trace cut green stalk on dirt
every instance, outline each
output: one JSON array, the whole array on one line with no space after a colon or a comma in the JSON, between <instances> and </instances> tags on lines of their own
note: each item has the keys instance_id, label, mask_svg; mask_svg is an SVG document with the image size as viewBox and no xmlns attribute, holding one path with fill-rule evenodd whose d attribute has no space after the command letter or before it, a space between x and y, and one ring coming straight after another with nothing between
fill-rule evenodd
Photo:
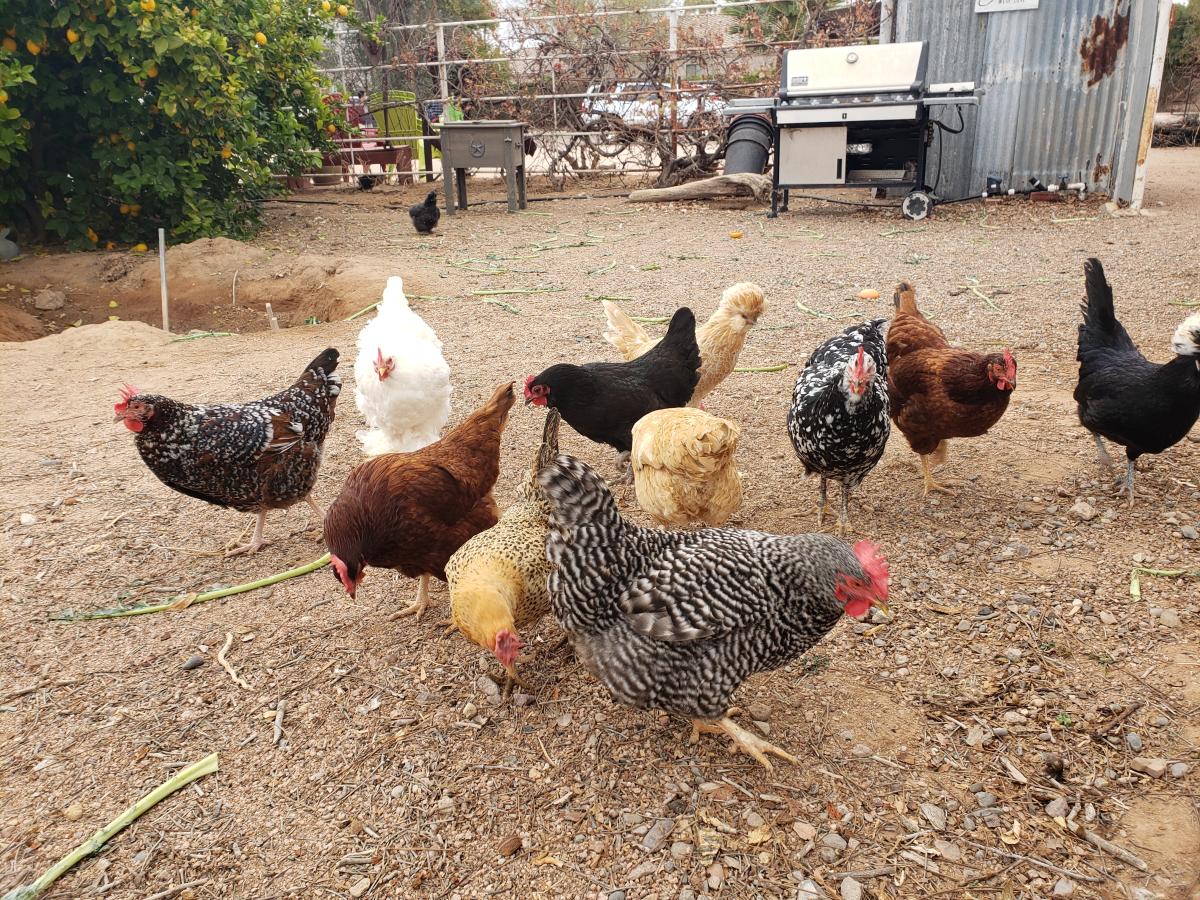
<instances>
[{"instance_id":1,"label":"cut green stalk on dirt","mask_svg":"<svg viewBox=\"0 0 1200 900\"><path fill-rule=\"evenodd\" d=\"M783 371L788 368L788 364L779 364L777 365L755 367L745 367L735 368L733 372L740 373L770 373Z\"/></svg>"},{"instance_id":2,"label":"cut green stalk on dirt","mask_svg":"<svg viewBox=\"0 0 1200 900\"><path fill-rule=\"evenodd\" d=\"M1135 598L1141 598L1140 581L1140 576L1145 575L1173 578L1183 577L1200 578L1200 570L1188 570L1184 569L1170 570L1155 569L1143 567L1134 567L1131 572L1129 591L1130 595Z\"/></svg>"},{"instance_id":3,"label":"cut green stalk on dirt","mask_svg":"<svg viewBox=\"0 0 1200 900\"><path fill-rule=\"evenodd\" d=\"M189 341L212 337L218 337L231 336L235 333L223 331L208 331L206 332L196 333L172 338L170 342L176 342Z\"/></svg>"},{"instance_id":4,"label":"cut green stalk on dirt","mask_svg":"<svg viewBox=\"0 0 1200 900\"><path fill-rule=\"evenodd\" d=\"M828 313L811 308L797 300L795 303L796 307L801 311L807 314L815 317L828 319L832 320L836 317Z\"/></svg>"},{"instance_id":5,"label":"cut green stalk on dirt","mask_svg":"<svg viewBox=\"0 0 1200 900\"><path fill-rule=\"evenodd\" d=\"M244 584L193 595L183 595L155 604L142 604L129 607L121 607L81 612L66 610L53 617L54 621L73 622L126 617L156 613L173 609L183 609L189 606L270 586L292 578L308 574L330 564L331 558L328 553L318 559L299 567Z\"/></svg>"},{"instance_id":6,"label":"cut green stalk on dirt","mask_svg":"<svg viewBox=\"0 0 1200 900\"><path fill-rule=\"evenodd\" d=\"M544 287L546 288L515 289L478 290L472 291L472 295L481 297L515 295L533 295L545 293L554 293L563 292L566 288L558 287Z\"/></svg>"},{"instance_id":7,"label":"cut green stalk on dirt","mask_svg":"<svg viewBox=\"0 0 1200 900\"><path fill-rule=\"evenodd\" d=\"M126 828L142 815L170 795L206 775L217 772L219 767L219 755L215 752L197 762L187 766L170 779L144 796L106 825L98 830L87 840L61 859L34 882L15 888L4 895L3 900L31 900L42 895L62 876L83 859L100 851L107 841Z\"/></svg>"},{"instance_id":8,"label":"cut green stalk on dirt","mask_svg":"<svg viewBox=\"0 0 1200 900\"><path fill-rule=\"evenodd\" d=\"M499 307L510 313L517 315L524 315L518 308L504 301L488 298L490 299L483 299L482 302Z\"/></svg>"},{"instance_id":9,"label":"cut green stalk on dirt","mask_svg":"<svg viewBox=\"0 0 1200 900\"><path fill-rule=\"evenodd\" d=\"M646 324L657 325L666 324L670 321L670 317L656 317L634 316L628 317L633 321L642 324Z\"/></svg>"},{"instance_id":10,"label":"cut green stalk on dirt","mask_svg":"<svg viewBox=\"0 0 1200 900\"><path fill-rule=\"evenodd\" d=\"M587 295L587 299L597 301L628 302L632 302L633 298L631 297L611 295Z\"/></svg>"},{"instance_id":11,"label":"cut green stalk on dirt","mask_svg":"<svg viewBox=\"0 0 1200 900\"><path fill-rule=\"evenodd\" d=\"M379 300L363 308L344 319L343 321L351 321L359 317L376 308L383 300Z\"/></svg>"},{"instance_id":12,"label":"cut green stalk on dirt","mask_svg":"<svg viewBox=\"0 0 1200 900\"><path fill-rule=\"evenodd\" d=\"M609 271L615 267L617 261L613 260L607 265L600 268L588 271L586 274L590 276L603 273Z\"/></svg>"}]
</instances>

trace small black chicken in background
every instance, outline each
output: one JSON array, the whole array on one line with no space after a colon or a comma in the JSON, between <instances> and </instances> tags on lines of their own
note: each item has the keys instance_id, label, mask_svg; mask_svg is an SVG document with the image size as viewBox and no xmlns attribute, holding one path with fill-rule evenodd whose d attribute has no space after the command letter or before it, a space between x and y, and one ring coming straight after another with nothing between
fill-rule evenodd
<instances>
[{"instance_id":1,"label":"small black chicken in background","mask_svg":"<svg viewBox=\"0 0 1200 900\"><path fill-rule=\"evenodd\" d=\"M358 176L358 185L360 190L365 191L371 191L381 181L381 176L375 175L364 175Z\"/></svg>"},{"instance_id":2,"label":"small black chicken in background","mask_svg":"<svg viewBox=\"0 0 1200 900\"><path fill-rule=\"evenodd\" d=\"M440 220L440 210L437 205L437 191L431 191L422 203L414 204L408 211L414 227L418 233L430 235Z\"/></svg>"}]
</instances>

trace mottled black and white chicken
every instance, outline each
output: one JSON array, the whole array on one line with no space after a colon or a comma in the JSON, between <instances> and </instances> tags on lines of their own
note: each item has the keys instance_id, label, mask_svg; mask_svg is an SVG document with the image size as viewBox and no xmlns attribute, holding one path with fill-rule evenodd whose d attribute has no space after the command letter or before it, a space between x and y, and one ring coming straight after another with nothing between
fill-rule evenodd
<instances>
[{"instance_id":1,"label":"mottled black and white chicken","mask_svg":"<svg viewBox=\"0 0 1200 900\"><path fill-rule=\"evenodd\" d=\"M324 514L310 497L322 459L324 442L333 419L342 381L336 370L340 353L331 347L314 359L291 387L261 400L240 404L198 405L180 402L164 396L142 393L128 384L121 389L121 401L114 405L115 418L136 434L135 444L143 461L163 484L187 496L239 511L257 513L257 522L251 542L228 553L255 552L266 543L262 536L267 511L307 502L320 520Z\"/></svg>"},{"instance_id":2,"label":"mottled black and white chicken","mask_svg":"<svg viewBox=\"0 0 1200 900\"><path fill-rule=\"evenodd\" d=\"M848 527L848 497L881 459L890 433L885 340L887 320L879 319L846 328L844 332L824 342L813 352L797 380L787 421L790 438L807 475L820 475L819 527L823 522L827 506L827 482L832 479L842 484L838 531L843 534Z\"/></svg>"},{"instance_id":3,"label":"mottled black and white chicken","mask_svg":"<svg viewBox=\"0 0 1200 900\"><path fill-rule=\"evenodd\" d=\"M623 519L607 486L591 468L571 456L561 455L539 473L539 483L550 508L546 553L553 568L549 581L552 613L573 643L579 657L619 703L641 708L658 708L693 720L693 739L702 731L727 733L737 747L768 767L767 753L795 762L789 754L736 725L728 715L732 696L748 675L781 667L820 641L844 614L863 617L875 605L887 610L888 564L869 541L851 547L830 535L816 534L782 536L733 528L670 532L638 526Z\"/></svg>"}]
</instances>

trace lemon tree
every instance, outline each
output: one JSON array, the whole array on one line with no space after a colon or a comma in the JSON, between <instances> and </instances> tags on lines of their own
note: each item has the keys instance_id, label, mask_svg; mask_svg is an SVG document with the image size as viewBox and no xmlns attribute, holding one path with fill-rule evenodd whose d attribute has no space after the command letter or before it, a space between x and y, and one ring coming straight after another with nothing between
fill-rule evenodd
<instances>
[{"instance_id":1,"label":"lemon tree","mask_svg":"<svg viewBox=\"0 0 1200 900\"><path fill-rule=\"evenodd\" d=\"M379 25L362 22L351 7L330 9L320 0L81 0L53 5L42 0L6 0L0 39L0 221L35 237L45 235L79 247L144 241L164 226L177 241L218 234L244 236L257 228L260 200L279 188L279 176L312 167L333 126L345 128L337 113L321 101L328 89L315 69L334 21L342 18L368 32Z\"/></svg>"}]
</instances>

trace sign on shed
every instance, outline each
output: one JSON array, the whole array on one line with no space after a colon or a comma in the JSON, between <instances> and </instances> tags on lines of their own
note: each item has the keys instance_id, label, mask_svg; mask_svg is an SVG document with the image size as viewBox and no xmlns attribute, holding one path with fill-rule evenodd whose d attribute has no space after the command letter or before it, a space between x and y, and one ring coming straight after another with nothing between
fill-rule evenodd
<instances>
[{"instance_id":1,"label":"sign on shed","mask_svg":"<svg viewBox=\"0 0 1200 900\"><path fill-rule=\"evenodd\" d=\"M981 14L1010 11L1038 9L1040 0L974 0L974 13Z\"/></svg>"}]
</instances>

